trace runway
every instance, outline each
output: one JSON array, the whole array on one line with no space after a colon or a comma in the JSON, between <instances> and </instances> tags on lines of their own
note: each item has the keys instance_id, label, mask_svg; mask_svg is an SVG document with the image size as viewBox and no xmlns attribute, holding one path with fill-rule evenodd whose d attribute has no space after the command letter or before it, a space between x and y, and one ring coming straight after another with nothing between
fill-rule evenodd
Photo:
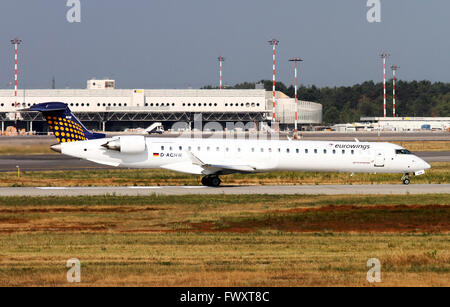
<instances>
[{"instance_id":1,"label":"runway","mask_svg":"<svg viewBox=\"0 0 450 307\"><path fill-rule=\"evenodd\" d=\"M51 154L47 155L22 155L0 156L0 172L13 172L17 170L16 166L19 166L22 171L41 171L64 170L83 170L87 169L91 170L96 169L113 169L109 166L104 166L90 162L57 154ZM450 152L417 152L418 156L429 162L450 162Z\"/></svg>"},{"instance_id":2,"label":"runway","mask_svg":"<svg viewBox=\"0 0 450 307\"><path fill-rule=\"evenodd\" d=\"M158 186L136 187L72 187L68 188L62 187L34 187L0 188L0 196L25 196L30 197L35 196L88 196L103 195L126 196L147 196L151 197L157 195L235 195L265 194L280 195L332 195L353 194L362 195L385 194L399 195L412 194L445 194L450 193L450 184L412 184L408 186L397 184L390 184L386 185L309 185L287 186L227 186L215 188L200 186L170 186L164 187Z\"/></svg>"}]
</instances>

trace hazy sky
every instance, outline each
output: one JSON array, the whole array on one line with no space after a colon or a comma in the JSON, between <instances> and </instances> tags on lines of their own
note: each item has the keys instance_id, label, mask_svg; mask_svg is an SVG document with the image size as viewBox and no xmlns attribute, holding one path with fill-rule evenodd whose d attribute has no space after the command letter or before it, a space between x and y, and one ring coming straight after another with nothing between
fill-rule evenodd
<instances>
[{"instance_id":1,"label":"hazy sky","mask_svg":"<svg viewBox=\"0 0 450 307\"><path fill-rule=\"evenodd\" d=\"M0 0L0 88L7 88L13 79L13 48L9 41L16 36L23 40L20 50L20 85L29 88L50 88L52 76L56 77L57 87L85 88L87 78L115 77L119 88L186 88L218 83L218 55L225 55L224 84L272 78L272 51L267 41L273 37L280 40L277 52L277 78L287 84L292 84L293 69L287 58L297 56L306 60L301 65L300 74L301 84L322 86L349 85L367 80L381 81L382 69L379 54L385 49L391 54L388 65L400 65L399 78L410 80L450 81L450 0L382 0L382 23L368 23L366 0L225 0L81 0L81 23L68 23L66 19L66 0Z\"/></svg>"}]
</instances>

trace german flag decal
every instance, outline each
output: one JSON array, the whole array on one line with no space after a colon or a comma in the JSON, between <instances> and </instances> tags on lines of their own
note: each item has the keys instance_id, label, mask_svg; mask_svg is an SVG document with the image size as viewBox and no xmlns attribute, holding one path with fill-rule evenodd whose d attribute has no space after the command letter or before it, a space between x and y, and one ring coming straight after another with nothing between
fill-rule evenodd
<instances>
[{"instance_id":1,"label":"german flag decal","mask_svg":"<svg viewBox=\"0 0 450 307\"><path fill-rule=\"evenodd\" d=\"M159 157L159 153L153 153L153 157Z\"/></svg>"}]
</instances>

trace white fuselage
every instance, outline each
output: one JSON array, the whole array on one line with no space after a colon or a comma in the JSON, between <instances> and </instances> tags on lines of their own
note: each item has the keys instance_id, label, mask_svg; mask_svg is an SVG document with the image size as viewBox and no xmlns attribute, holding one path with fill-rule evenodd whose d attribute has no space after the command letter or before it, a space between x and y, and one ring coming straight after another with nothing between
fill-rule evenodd
<instances>
[{"instance_id":1,"label":"white fuselage","mask_svg":"<svg viewBox=\"0 0 450 307\"><path fill-rule=\"evenodd\" d=\"M141 140L145 144L142 151L129 153L109 149L101 146L123 137L108 138L61 144L61 150L63 154L92 161L101 164L119 167L154 169L163 168L185 173L209 175L216 174L245 173L279 171L303 171L369 173L409 173L422 172L431 166L418 157L410 153L404 154L398 152L403 148L397 145L388 143L356 142L268 140L211 139L181 138L155 138L149 137Z\"/></svg>"}]
</instances>

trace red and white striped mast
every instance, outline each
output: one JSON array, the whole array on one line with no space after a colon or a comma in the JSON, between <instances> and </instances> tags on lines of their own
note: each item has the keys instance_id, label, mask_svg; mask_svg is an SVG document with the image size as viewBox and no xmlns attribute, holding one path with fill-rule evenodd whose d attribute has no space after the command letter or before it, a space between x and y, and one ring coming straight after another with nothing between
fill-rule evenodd
<instances>
[{"instance_id":1,"label":"red and white striped mast","mask_svg":"<svg viewBox=\"0 0 450 307\"><path fill-rule=\"evenodd\" d=\"M391 68L393 72L393 116L395 119L396 115L396 72L400 67L396 65L393 65Z\"/></svg>"},{"instance_id":2,"label":"red and white striped mast","mask_svg":"<svg viewBox=\"0 0 450 307\"><path fill-rule=\"evenodd\" d=\"M297 63L297 62L301 62L304 61L300 58L295 57L290 59L289 60L289 61L294 62L294 73L295 85L294 89L295 107L295 114L294 131L294 135L296 138L298 131L298 98L297 94L298 84Z\"/></svg>"},{"instance_id":3,"label":"red and white striped mast","mask_svg":"<svg viewBox=\"0 0 450 307\"><path fill-rule=\"evenodd\" d=\"M219 88L221 91L223 88L223 63L225 59L223 56L219 56L218 58L219 64L219 68L220 72L219 73L220 77Z\"/></svg>"},{"instance_id":4,"label":"red and white striped mast","mask_svg":"<svg viewBox=\"0 0 450 307\"><path fill-rule=\"evenodd\" d=\"M15 109L16 110L18 106L17 100L18 84L18 45L22 43L22 41L17 38L11 40L11 42L14 46L14 51L15 49L14 56L14 74L15 78L14 85L14 93L15 101L14 105ZM15 121L17 118L17 113L15 113Z\"/></svg>"},{"instance_id":5,"label":"red and white striped mast","mask_svg":"<svg viewBox=\"0 0 450 307\"><path fill-rule=\"evenodd\" d=\"M381 56L383 60L383 84L384 98L383 103L384 101L383 110L383 115L385 118L387 114L386 111L386 95L387 97L386 90L386 59L389 55L385 52L384 51L381 55Z\"/></svg>"},{"instance_id":6,"label":"red and white striped mast","mask_svg":"<svg viewBox=\"0 0 450 307\"><path fill-rule=\"evenodd\" d=\"M275 116L276 103L275 98L275 89L276 91L275 84L275 71L276 73L275 67L276 69L275 62L275 49L276 47L279 43L279 41L275 39L273 39L269 41L269 44L272 46L273 50L273 88L272 86L273 92L273 108L272 121L274 124L276 119Z\"/></svg>"}]
</instances>

